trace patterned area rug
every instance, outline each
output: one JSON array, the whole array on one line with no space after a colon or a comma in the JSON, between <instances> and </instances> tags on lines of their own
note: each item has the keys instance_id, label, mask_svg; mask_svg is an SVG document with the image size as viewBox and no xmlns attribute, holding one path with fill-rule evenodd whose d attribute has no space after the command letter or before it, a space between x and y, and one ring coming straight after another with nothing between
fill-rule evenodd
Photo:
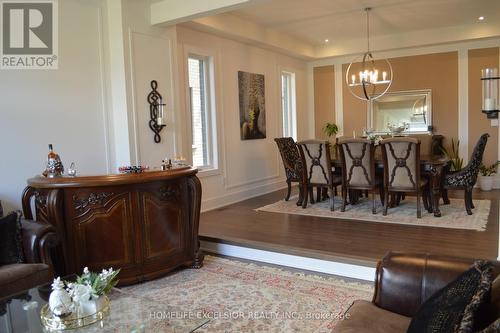
<instances>
[{"instance_id":1,"label":"patterned area rug","mask_svg":"<svg viewBox=\"0 0 500 333\"><path fill-rule=\"evenodd\" d=\"M313 204L304 209L296 205L297 195L288 201L282 200L255 210L260 211L303 215L310 216L359 220L373 222L403 224L419 226L436 227L484 231L487 223L491 204L490 200L474 200L475 208L472 215L467 215L464 205L463 199L450 199L450 205L440 205L442 217L438 218L434 217L432 213L428 213L422 206L422 218L417 220L416 213L416 198L408 195L405 200L398 206L388 210L388 216L382 216L382 206L379 200L376 201L377 214L372 214L371 204L371 199L361 198L358 204L354 205L347 205L345 213L340 211L342 200L336 196L334 202L334 212L330 211L328 200Z\"/></svg>"},{"instance_id":2,"label":"patterned area rug","mask_svg":"<svg viewBox=\"0 0 500 333\"><path fill-rule=\"evenodd\" d=\"M192 269L181 270L163 278L125 288L129 292L195 313L202 311L213 319L195 332L331 332L355 299L371 300L373 288L371 283L348 282L335 277L325 277L292 272L278 268L247 263L207 255L203 266L200 270Z\"/></svg>"}]
</instances>

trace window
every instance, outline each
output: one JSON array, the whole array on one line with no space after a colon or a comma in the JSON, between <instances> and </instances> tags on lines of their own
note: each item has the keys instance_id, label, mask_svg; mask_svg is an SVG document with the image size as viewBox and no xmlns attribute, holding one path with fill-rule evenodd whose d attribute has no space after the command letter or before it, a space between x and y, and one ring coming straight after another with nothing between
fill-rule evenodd
<instances>
[{"instance_id":1,"label":"window","mask_svg":"<svg viewBox=\"0 0 500 333\"><path fill-rule=\"evenodd\" d=\"M282 88L282 122L283 126L282 133L284 137L292 137L297 141L296 120L296 113L295 90L295 74L288 72L282 72L281 76Z\"/></svg>"},{"instance_id":2,"label":"window","mask_svg":"<svg viewBox=\"0 0 500 333\"><path fill-rule=\"evenodd\" d=\"M189 86L191 114L192 164L201 169L211 169L216 168L215 162L216 162L214 151L214 133L216 133L213 127L214 123L214 118L212 114L211 93L210 89L211 87L211 71L210 58L196 55L189 55L188 60L188 70Z\"/></svg>"}]
</instances>

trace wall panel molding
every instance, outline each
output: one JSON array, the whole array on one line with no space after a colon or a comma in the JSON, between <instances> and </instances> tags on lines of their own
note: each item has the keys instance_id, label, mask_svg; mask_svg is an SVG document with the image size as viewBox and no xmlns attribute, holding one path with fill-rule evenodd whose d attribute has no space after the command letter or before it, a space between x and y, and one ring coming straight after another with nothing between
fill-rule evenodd
<instances>
[{"instance_id":1,"label":"wall panel molding","mask_svg":"<svg viewBox=\"0 0 500 333\"><path fill-rule=\"evenodd\" d=\"M469 67L468 58L468 49L458 49L458 108L459 106L458 115L458 139L462 143L459 148L459 154L463 157L464 165L467 164L469 156L468 147L469 126L468 124L469 102L468 98L469 92L468 65Z\"/></svg>"}]
</instances>

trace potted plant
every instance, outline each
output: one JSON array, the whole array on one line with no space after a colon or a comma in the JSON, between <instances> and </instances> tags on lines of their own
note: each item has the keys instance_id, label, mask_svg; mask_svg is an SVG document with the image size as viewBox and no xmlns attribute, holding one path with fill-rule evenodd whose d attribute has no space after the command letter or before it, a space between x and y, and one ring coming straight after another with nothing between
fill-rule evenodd
<instances>
[{"instance_id":1,"label":"potted plant","mask_svg":"<svg viewBox=\"0 0 500 333\"><path fill-rule=\"evenodd\" d=\"M334 123L331 123L327 122L323 128L323 132L327 135L329 139L337 134L339 130L338 126ZM335 141L331 147L331 155L334 160L337 156L336 142Z\"/></svg>"},{"instance_id":2,"label":"potted plant","mask_svg":"<svg viewBox=\"0 0 500 333\"><path fill-rule=\"evenodd\" d=\"M500 161L496 161L496 162L490 165L491 166L486 166L482 163L479 170L480 171L480 175L478 179L479 186L482 191L489 191L492 189L493 185L493 176L497 171L497 167L500 163Z\"/></svg>"},{"instance_id":3,"label":"potted plant","mask_svg":"<svg viewBox=\"0 0 500 333\"><path fill-rule=\"evenodd\" d=\"M462 169L463 165L463 160L464 159L459 156L459 147L460 141L459 139L456 143L452 138L451 151L449 151L443 147L442 146L441 150L446 157L450 159L451 163L450 171L458 171Z\"/></svg>"}]
</instances>

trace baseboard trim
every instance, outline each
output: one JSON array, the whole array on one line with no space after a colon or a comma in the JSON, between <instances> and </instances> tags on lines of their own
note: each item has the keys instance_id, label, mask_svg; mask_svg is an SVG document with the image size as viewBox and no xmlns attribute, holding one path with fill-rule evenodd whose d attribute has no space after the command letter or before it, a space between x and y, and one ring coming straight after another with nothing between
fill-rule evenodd
<instances>
[{"instance_id":1,"label":"baseboard trim","mask_svg":"<svg viewBox=\"0 0 500 333\"><path fill-rule=\"evenodd\" d=\"M228 256L284 266L311 271L329 274L368 281L374 281L376 269L377 268L324 260L293 255L232 245L210 242L201 240L201 249L206 252Z\"/></svg>"},{"instance_id":2,"label":"baseboard trim","mask_svg":"<svg viewBox=\"0 0 500 333\"><path fill-rule=\"evenodd\" d=\"M262 185L236 192L232 192L215 198L210 198L206 200L202 200L201 213L213 210L233 204L239 202L256 197L279 190L285 189L287 186L285 180L280 180L278 181Z\"/></svg>"}]
</instances>

